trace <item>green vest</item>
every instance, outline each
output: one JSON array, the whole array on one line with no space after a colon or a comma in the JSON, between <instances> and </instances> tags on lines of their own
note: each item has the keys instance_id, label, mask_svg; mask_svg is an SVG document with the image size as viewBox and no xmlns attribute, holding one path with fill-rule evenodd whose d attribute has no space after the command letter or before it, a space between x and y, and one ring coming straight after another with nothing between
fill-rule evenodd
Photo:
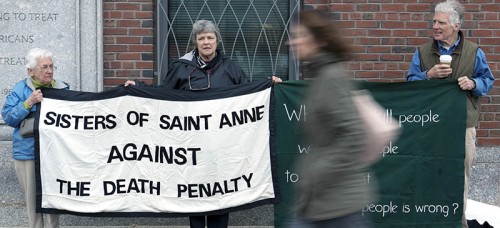
<instances>
[{"instance_id":1,"label":"green vest","mask_svg":"<svg viewBox=\"0 0 500 228\"><path fill-rule=\"evenodd\" d=\"M467 76L471 79L473 78L475 61L477 53L478 45L469 41L465 40L461 31L459 31L460 41L458 47L452 52L452 61L451 66L453 70L452 74L446 78L449 79L457 79L463 76ZM420 56L420 63L422 72L430 70L435 65L439 63L439 50L437 42L435 40L422 45L418 49ZM471 91L467 91L467 127L475 127L479 118L481 102L480 97L474 96Z\"/></svg>"}]
</instances>

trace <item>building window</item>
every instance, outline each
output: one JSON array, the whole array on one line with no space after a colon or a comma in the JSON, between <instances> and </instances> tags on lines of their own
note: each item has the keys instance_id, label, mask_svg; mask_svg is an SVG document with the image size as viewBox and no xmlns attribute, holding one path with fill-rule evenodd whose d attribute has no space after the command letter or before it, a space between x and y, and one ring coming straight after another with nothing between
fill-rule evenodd
<instances>
[{"instance_id":1,"label":"building window","mask_svg":"<svg viewBox=\"0 0 500 228\"><path fill-rule=\"evenodd\" d=\"M234 0L159 0L157 4L157 45L157 74L160 84L165 76L171 63L193 49L193 40L189 39L193 22L202 19L210 20L216 23L221 31L222 40L218 48L239 65L244 72L248 80L252 81L266 78L272 75L276 75L286 79L297 79L298 67L286 43L290 36L289 28L292 22L292 17L299 9L299 0L252 0L246 1Z\"/></svg>"}]
</instances>

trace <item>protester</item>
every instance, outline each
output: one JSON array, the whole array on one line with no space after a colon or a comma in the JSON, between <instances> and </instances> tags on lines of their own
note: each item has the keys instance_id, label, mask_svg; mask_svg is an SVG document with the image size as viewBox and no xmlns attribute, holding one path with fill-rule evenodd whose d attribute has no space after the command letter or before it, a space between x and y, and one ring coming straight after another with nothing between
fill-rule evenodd
<instances>
[{"instance_id":1,"label":"protester","mask_svg":"<svg viewBox=\"0 0 500 228\"><path fill-rule=\"evenodd\" d=\"M53 74L56 68L53 64L53 55L50 51L38 48L33 48L28 52L26 57L28 78L22 80L15 84L11 93L7 96L2 111L2 117L6 124L14 128L12 140L14 164L17 177L25 195L26 204L29 222L29 227L37 228L44 227L59 227L59 214L43 214L35 212L36 202L36 185L35 174L34 151L34 145L35 141L33 136L22 136L21 133L21 125L24 120L32 116L36 112L36 108L35 104L42 101L43 95L40 88L48 88L69 89L69 85L61 81L57 81L53 79ZM31 132L33 128L31 124L31 128Z\"/></svg>"},{"instance_id":2,"label":"protester","mask_svg":"<svg viewBox=\"0 0 500 228\"><path fill-rule=\"evenodd\" d=\"M408 74L407 79L409 81L433 79L450 79L457 80L458 86L463 90L467 92L467 118L465 142L465 170L464 203L462 221L463 227L467 227L467 221L465 215L466 206L468 191L468 183L475 153L476 127L479 118L481 102L481 96L485 95L491 90L494 80L493 74L488 66L486 58L484 53L478 45L465 39L463 33L460 29L462 24L465 10L463 6L458 2L454 0L450 0L436 4L433 20L433 40L418 47L413 57ZM451 64L441 64L439 58L443 55L451 55L452 59Z\"/></svg>"},{"instance_id":3,"label":"protester","mask_svg":"<svg viewBox=\"0 0 500 228\"><path fill-rule=\"evenodd\" d=\"M205 90L213 88L219 88L247 83L247 79L239 66L217 48L219 43L222 41L219 29L217 25L211 21L203 20L194 22L191 34L195 47L194 50L186 54L170 66L166 76L163 81L162 87L172 89L188 90L190 91ZM228 227L229 214L225 214L204 216L190 216L190 227L194 228L205 227L205 223L210 228L219 228ZM278 83L282 81L279 77L272 76L273 83ZM137 84L133 81L126 81L125 86Z\"/></svg>"},{"instance_id":4,"label":"protester","mask_svg":"<svg viewBox=\"0 0 500 228\"><path fill-rule=\"evenodd\" d=\"M371 185L364 182L366 164L360 160L366 140L366 134L361 120L352 98L353 83L349 80L343 67L344 61L348 59L349 53L349 46L341 36L333 21L328 16L318 11L302 11L299 15L298 23L292 27L292 37L289 43L297 58L305 62L307 77L313 78L306 92L305 103L307 110L307 121L302 127L305 138L311 147L310 152L298 163L300 181L298 182L297 199L295 207L296 217L290 222L289 227L305 227L356 228L373 227L373 222L366 216L362 215L361 208L372 202L374 196Z\"/></svg>"}]
</instances>

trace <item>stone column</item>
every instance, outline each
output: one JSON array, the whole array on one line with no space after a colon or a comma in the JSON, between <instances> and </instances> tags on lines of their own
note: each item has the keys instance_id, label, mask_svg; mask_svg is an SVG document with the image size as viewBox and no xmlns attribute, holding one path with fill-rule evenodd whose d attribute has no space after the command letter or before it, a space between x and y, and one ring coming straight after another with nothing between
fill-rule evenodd
<instances>
[{"instance_id":1,"label":"stone column","mask_svg":"<svg viewBox=\"0 0 500 228\"><path fill-rule=\"evenodd\" d=\"M2 0L0 4L0 103L2 107L7 96L17 82L27 77L26 63L25 56L29 49L37 47L47 49L54 53L53 61L57 68L53 75L56 80L62 80L70 84L71 89L93 92L103 91L103 45L102 22L102 0L52 0L48 1L42 0L22 0L10 1ZM24 197L21 192L13 167L11 138L12 128L6 125L0 116L0 183L0 227L17 226L25 226L27 221Z\"/></svg>"}]
</instances>

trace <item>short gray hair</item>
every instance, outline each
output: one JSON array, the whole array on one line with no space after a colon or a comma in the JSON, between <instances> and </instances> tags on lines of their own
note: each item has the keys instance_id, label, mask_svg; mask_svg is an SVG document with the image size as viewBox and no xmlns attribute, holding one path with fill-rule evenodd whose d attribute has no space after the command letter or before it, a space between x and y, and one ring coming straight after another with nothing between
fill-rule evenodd
<instances>
[{"instance_id":1,"label":"short gray hair","mask_svg":"<svg viewBox=\"0 0 500 228\"><path fill-rule=\"evenodd\" d=\"M201 33L207 33L211 32L215 33L217 41L218 44L222 41L219 28L218 27L214 22L206 20L197 20L193 25L192 31L191 33L191 37L196 48L196 35L197 35Z\"/></svg>"},{"instance_id":2,"label":"short gray hair","mask_svg":"<svg viewBox=\"0 0 500 228\"><path fill-rule=\"evenodd\" d=\"M464 7L458 2L455 0L447 0L447 1L437 4L435 8L435 13L445 13L449 15L451 24L453 25L460 24L460 26L463 22L463 18L465 11Z\"/></svg>"},{"instance_id":3,"label":"short gray hair","mask_svg":"<svg viewBox=\"0 0 500 228\"><path fill-rule=\"evenodd\" d=\"M34 48L30 50L29 50L26 56L26 65L27 69L33 69L37 66L38 62L41 58L53 58L53 53L47 50L39 48Z\"/></svg>"}]
</instances>

